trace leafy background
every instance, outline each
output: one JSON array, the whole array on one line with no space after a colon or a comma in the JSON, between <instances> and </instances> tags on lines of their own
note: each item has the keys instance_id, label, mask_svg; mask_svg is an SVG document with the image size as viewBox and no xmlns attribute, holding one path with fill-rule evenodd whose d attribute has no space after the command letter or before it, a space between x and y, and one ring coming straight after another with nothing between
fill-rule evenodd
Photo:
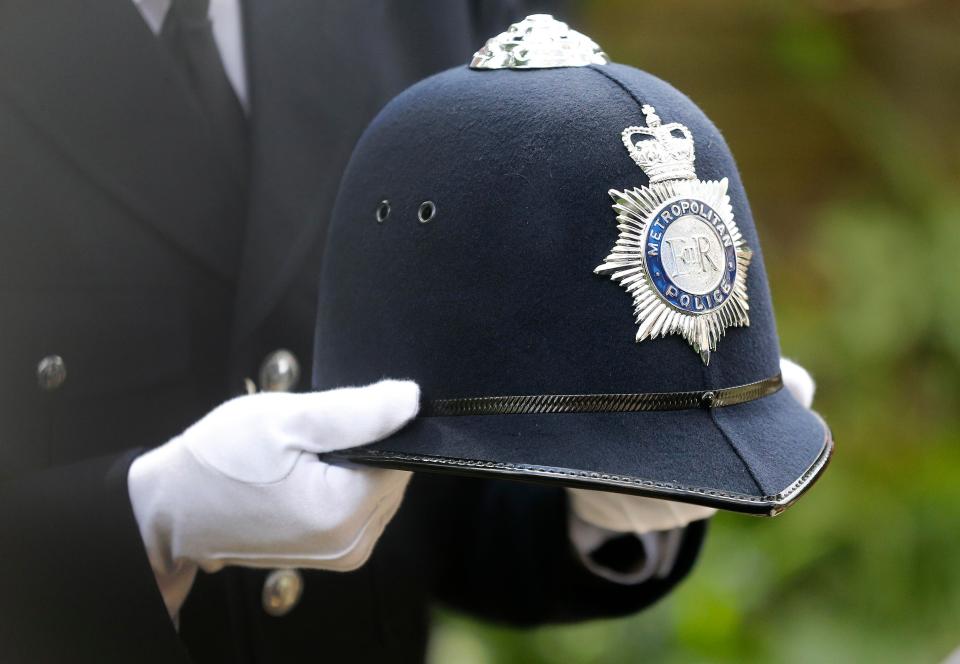
<instances>
[{"instance_id":1,"label":"leafy background","mask_svg":"<svg viewBox=\"0 0 960 664\"><path fill-rule=\"evenodd\" d=\"M481 624L455 614L440 614L430 653L433 664L685 662L940 662L960 643L960 195L960 2L914 0L676 0L672 1L594 0L581 3L568 21L600 43L613 59L651 71L688 93L721 127L738 160L764 244L784 353L810 368L819 383L815 406L830 421L839 447L835 460L817 487L785 515L770 521L722 513L717 517L696 570L679 589L652 609L630 618L523 631Z\"/></svg>"}]
</instances>

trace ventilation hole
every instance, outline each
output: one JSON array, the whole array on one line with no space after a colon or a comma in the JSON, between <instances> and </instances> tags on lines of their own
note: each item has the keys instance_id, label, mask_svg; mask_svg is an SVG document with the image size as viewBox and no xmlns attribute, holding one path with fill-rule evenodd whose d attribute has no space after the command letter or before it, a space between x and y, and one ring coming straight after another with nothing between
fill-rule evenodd
<instances>
[{"instance_id":1,"label":"ventilation hole","mask_svg":"<svg viewBox=\"0 0 960 664\"><path fill-rule=\"evenodd\" d=\"M427 223L433 219L436 214L436 205L431 201L425 201L420 206L418 212L418 218L421 223Z\"/></svg>"},{"instance_id":2,"label":"ventilation hole","mask_svg":"<svg viewBox=\"0 0 960 664\"><path fill-rule=\"evenodd\" d=\"M382 223L389 217L391 210L390 204L388 200L384 199L377 206L375 215L377 223Z\"/></svg>"}]
</instances>

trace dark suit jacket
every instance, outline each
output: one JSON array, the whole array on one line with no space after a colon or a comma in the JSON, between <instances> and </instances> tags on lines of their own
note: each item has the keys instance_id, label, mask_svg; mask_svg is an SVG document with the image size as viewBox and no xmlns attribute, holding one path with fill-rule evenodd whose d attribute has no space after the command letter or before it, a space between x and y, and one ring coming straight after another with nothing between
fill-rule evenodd
<instances>
[{"instance_id":1,"label":"dark suit jacket","mask_svg":"<svg viewBox=\"0 0 960 664\"><path fill-rule=\"evenodd\" d=\"M423 657L429 603L436 600L490 619L525 625L631 612L659 598L690 570L703 527L689 528L679 561L671 577L633 587L611 584L590 574L578 563L567 540L563 491L480 481L418 477L368 565L353 574L309 573L300 605L284 618L269 618L260 607L263 572L235 569L198 579L176 632L163 607L132 516L126 485L127 466L140 449L163 443L256 377L262 357L276 348L289 348L310 368L315 282L328 214L343 166L363 126L392 94L429 73L464 62L475 48L515 17L506 3L481 4L472 0L311 2L306 0L250 0L245 3L246 46L251 93L252 170L249 182L240 182L213 147L209 127L173 63L128 0L0 0L0 476L0 661L142 662L203 661L418 661ZM37 362L55 353L64 359L68 378L57 390L38 387Z\"/></svg>"}]
</instances>

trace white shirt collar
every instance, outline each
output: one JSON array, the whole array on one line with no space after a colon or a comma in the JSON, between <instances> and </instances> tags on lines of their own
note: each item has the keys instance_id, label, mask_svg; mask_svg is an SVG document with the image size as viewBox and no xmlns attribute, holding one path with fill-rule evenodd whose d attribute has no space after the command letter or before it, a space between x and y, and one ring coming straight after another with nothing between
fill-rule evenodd
<instances>
[{"instance_id":1,"label":"white shirt collar","mask_svg":"<svg viewBox=\"0 0 960 664\"><path fill-rule=\"evenodd\" d=\"M159 34L165 17L171 5L172 0L133 0L133 2L154 34Z\"/></svg>"},{"instance_id":2,"label":"white shirt collar","mask_svg":"<svg viewBox=\"0 0 960 664\"><path fill-rule=\"evenodd\" d=\"M210 0L209 16L212 22L214 36L226 74L244 109L248 109L248 94L244 53L244 40L241 11L239 0ZM135 5L154 34L159 34L172 0L131 0Z\"/></svg>"}]
</instances>

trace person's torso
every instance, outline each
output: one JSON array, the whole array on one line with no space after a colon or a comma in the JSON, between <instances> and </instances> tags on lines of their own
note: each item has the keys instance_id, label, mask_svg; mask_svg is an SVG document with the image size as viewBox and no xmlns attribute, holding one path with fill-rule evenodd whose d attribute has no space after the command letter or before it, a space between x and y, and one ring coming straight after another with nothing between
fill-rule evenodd
<instances>
[{"instance_id":1,"label":"person's torso","mask_svg":"<svg viewBox=\"0 0 960 664\"><path fill-rule=\"evenodd\" d=\"M17 1L0 12L0 117L0 312L0 479L134 447L161 445L220 402L245 392L248 377L256 384L273 350L289 349L303 371L297 389L309 389L315 289L327 215L350 150L368 120L394 93L427 74L464 62L477 46L473 3L396 3L376 1L338 5L250 0L243 5L251 102L251 182L245 187L232 180L209 146L204 121L130 0L96 3ZM417 578L417 546L403 540L400 524L388 532L372 563L356 574L310 573L298 605L282 617L266 616L260 603L266 573L236 570L202 580L183 617L182 632L203 661L217 652L263 661L300 660L315 642L318 660L337 661L351 652L403 661L421 658L425 638L426 598Z\"/></svg>"}]
</instances>

